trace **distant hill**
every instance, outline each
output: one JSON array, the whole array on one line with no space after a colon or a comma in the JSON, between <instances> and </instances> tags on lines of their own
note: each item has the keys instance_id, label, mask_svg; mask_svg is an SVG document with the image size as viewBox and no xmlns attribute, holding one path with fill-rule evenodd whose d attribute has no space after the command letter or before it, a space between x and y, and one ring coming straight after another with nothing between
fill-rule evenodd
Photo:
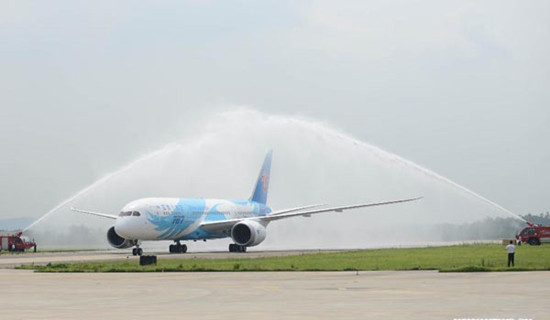
<instances>
[{"instance_id":1,"label":"distant hill","mask_svg":"<svg viewBox=\"0 0 550 320\"><path fill-rule=\"evenodd\" d=\"M25 228L31 224L35 219L36 218L26 217L19 217L17 218L0 218L0 230L21 230Z\"/></svg>"}]
</instances>

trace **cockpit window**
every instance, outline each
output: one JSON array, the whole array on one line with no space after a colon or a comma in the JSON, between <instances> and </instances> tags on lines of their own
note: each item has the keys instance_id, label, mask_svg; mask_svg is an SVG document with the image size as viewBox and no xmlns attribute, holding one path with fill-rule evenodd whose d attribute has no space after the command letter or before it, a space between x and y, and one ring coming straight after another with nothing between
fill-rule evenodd
<instances>
[{"instance_id":1,"label":"cockpit window","mask_svg":"<svg viewBox=\"0 0 550 320\"><path fill-rule=\"evenodd\" d=\"M121 217L128 216L140 216L140 213L137 211L122 211L124 212L120 212L119 216Z\"/></svg>"}]
</instances>

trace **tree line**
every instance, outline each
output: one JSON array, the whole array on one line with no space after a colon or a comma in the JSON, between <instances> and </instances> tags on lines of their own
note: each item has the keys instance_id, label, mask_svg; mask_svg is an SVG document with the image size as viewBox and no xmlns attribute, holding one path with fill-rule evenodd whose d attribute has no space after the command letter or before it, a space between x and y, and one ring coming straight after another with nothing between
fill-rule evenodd
<instances>
[{"instance_id":1,"label":"tree line","mask_svg":"<svg viewBox=\"0 0 550 320\"><path fill-rule=\"evenodd\" d=\"M482 240L495 239L512 238L524 228L528 226L525 222L512 217L506 218L497 217L495 218L489 217L479 221L461 224L443 224L439 225L434 228L435 232L439 233L443 241L454 241L467 239L470 240ZM521 217L530 222L546 226L550 224L550 212L545 213L521 215Z\"/></svg>"}]
</instances>

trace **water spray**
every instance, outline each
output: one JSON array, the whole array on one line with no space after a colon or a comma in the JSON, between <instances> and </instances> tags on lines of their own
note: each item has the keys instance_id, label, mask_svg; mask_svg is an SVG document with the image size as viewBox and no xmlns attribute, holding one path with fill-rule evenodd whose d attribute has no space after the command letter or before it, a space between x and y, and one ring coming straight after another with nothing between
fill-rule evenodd
<instances>
[{"instance_id":1,"label":"water spray","mask_svg":"<svg viewBox=\"0 0 550 320\"><path fill-rule=\"evenodd\" d=\"M267 115L247 108L240 108L211 117L205 122L196 123L198 135L173 144L139 158L115 172L108 174L57 205L25 229L35 228L47 218L76 201L102 194L105 189L109 200L122 206L120 199L132 199L144 189L130 189L123 197L110 188L117 187L145 185L160 196L173 194L177 196L194 195L202 196L215 194L224 197L230 193L247 196L249 191L248 178L242 179L242 172L255 171L256 162L253 158L261 156L266 148L274 148L277 154L285 154L285 160L276 163L283 166L286 160L286 171L274 173L274 179L286 180L285 185L294 188L278 199L279 203L271 202L274 207L282 208L303 204L303 197L295 193L302 188L311 188L313 183L322 184L324 171L328 168L335 172L335 187L322 189L311 195L310 201L334 201L338 200L357 201L356 197L350 197L344 186L348 186L348 181L339 178L356 174L353 187L370 189L377 198L412 188L417 195L419 187L437 193L443 190L442 201L453 201L456 194L463 194L474 200L478 209L481 202L500 212L520 220L525 220L498 204L453 181L415 163L350 136L322 123L295 117ZM330 217L320 217L307 222L320 230L326 231L339 225L354 233L353 237L348 234L323 245L324 241L317 232L300 229L301 219L286 224L284 228L273 227L273 248L290 247L294 248L298 242L303 247L315 247L332 246L339 240L337 247L345 248L371 245L388 245L387 242L374 241L370 237L367 242L362 234L367 234L371 237L386 224L407 221L401 228L411 234L402 234L403 241L421 241L428 224L453 222L465 216L455 215L457 211L438 206L429 208L433 203L425 202L424 207L414 212L422 215L425 211L429 217L419 220L417 216L394 214L386 215L383 220L371 221L368 215L354 217L355 223L351 226L343 220L335 220ZM388 178L393 179L393 173L399 173L398 178L414 179L402 189L395 189L389 181L389 187L379 190L376 185ZM347 163L354 155L358 155L351 173L344 168ZM381 172L376 183L363 183L373 173ZM293 236L292 227L300 230L301 237ZM468 206L470 202L458 198L458 204ZM437 200L428 193L423 195L437 204ZM232 187L223 186L219 181L227 181ZM373 165L378 166L383 171L372 171ZM416 231L414 223L425 225ZM368 193L357 191L356 195L361 197ZM71 219L63 219L62 222L71 225ZM440 215L434 216L441 209L446 210ZM451 193L441 186L450 187ZM271 201L277 201L274 193ZM308 168L305 173L297 171ZM215 181L221 175L223 180ZM414 177L425 178L417 181ZM379 222L378 227L370 226ZM401 177L399 169L404 169ZM79 223L73 219L72 225ZM158 167L159 159L163 165ZM98 239L105 236L97 234ZM319 159L312 164L312 159Z\"/></svg>"},{"instance_id":2,"label":"water spray","mask_svg":"<svg viewBox=\"0 0 550 320\"><path fill-rule=\"evenodd\" d=\"M63 201L50 210L23 230L24 232L30 229L45 219L53 213L69 204L70 203L88 194L100 186L104 184L114 178L138 166L144 162L148 160L153 159L162 155L170 152L178 148L179 146L174 144L170 144L158 150L145 155L130 163L115 172L110 173L106 175L92 184L85 188L79 191L75 194L69 198Z\"/></svg>"},{"instance_id":3,"label":"water spray","mask_svg":"<svg viewBox=\"0 0 550 320\"><path fill-rule=\"evenodd\" d=\"M411 161L389 152L371 144L356 139L344 133L338 131L323 124L319 123L296 119L290 119L298 124L311 127L315 130L328 130L334 135L349 141L349 142L366 148L381 158L396 161L407 167L418 171L429 177L443 182L494 207L508 214L513 217L522 221L527 222L525 219L500 205L451 180Z\"/></svg>"}]
</instances>

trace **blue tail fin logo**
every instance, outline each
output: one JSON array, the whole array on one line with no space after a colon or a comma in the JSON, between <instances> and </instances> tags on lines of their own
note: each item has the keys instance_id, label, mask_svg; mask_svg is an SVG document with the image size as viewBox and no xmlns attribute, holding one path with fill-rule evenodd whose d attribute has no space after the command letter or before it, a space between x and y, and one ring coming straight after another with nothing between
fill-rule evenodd
<instances>
[{"instance_id":1,"label":"blue tail fin logo","mask_svg":"<svg viewBox=\"0 0 550 320\"><path fill-rule=\"evenodd\" d=\"M254 191L250 199L252 201L263 204L266 204L270 177L270 172L272 156L272 151L269 151L266 156L259 175L255 186Z\"/></svg>"}]
</instances>

